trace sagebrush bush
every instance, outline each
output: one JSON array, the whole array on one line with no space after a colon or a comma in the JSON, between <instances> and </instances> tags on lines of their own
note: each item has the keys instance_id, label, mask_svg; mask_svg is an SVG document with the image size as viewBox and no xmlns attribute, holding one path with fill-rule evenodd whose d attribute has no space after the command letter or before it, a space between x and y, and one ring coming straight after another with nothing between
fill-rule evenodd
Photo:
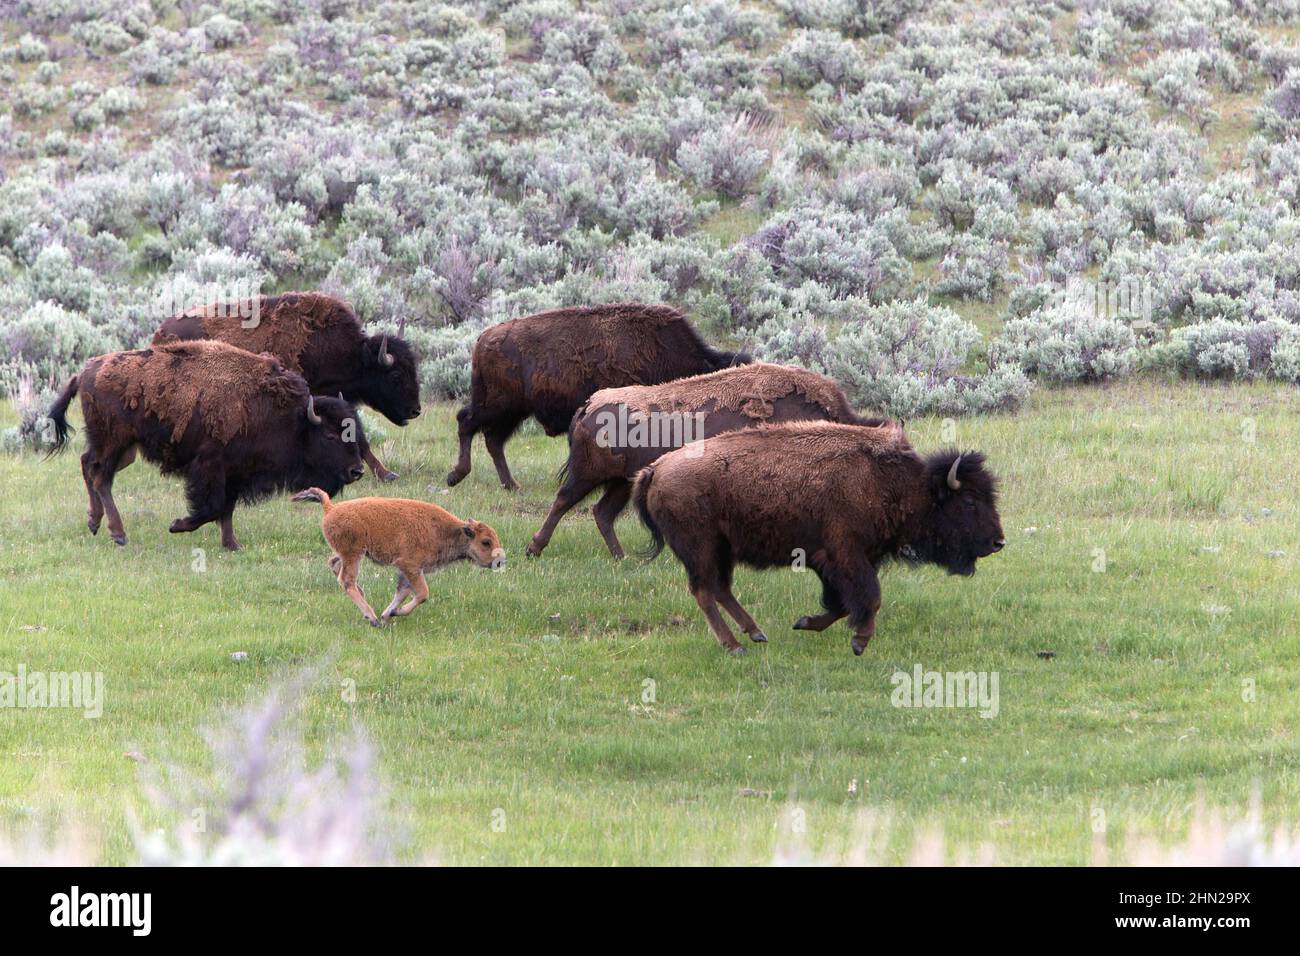
<instances>
[{"instance_id":1,"label":"sagebrush bush","mask_svg":"<svg viewBox=\"0 0 1300 956\"><path fill-rule=\"evenodd\" d=\"M686 175L701 189L713 191L733 199L738 199L748 193L768 161L769 151L761 146L750 117L740 117L718 128L702 130L686 140L677 150L676 161Z\"/></svg>"},{"instance_id":2,"label":"sagebrush bush","mask_svg":"<svg viewBox=\"0 0 1300 956\"><path fill-rule=\"evenodd\" d=\"M866 78L867 70L865 58L859 48L836 32L827 30L801 30L770 60L771 68L788 84L808 89L822 83L831 88L842 90L854 90L860 88Z\"/></svg>"},{"instance_id":3,"label":"sagebrush bush","mask_svg":"<svg viewBox=\"0 0 1300 956\"><path fill-rule=\"evenodd\" d=\"M1058 383L1093 382L1125 376L1134 369L1138 361L1137 339L1130 325L1123 321L1097 314L1091 304L1067 302L1049 304L1024 317L1008 320L991 352L994 360L1013 364L1027 372Z\"/></svg>"},{"instance_id":4,"label":"sagebrush bush","mask_svg":"<svg viewBox=\"0 0 1300 956\"><path fill-rule=\"evenodd\" d=\"M1154 347L1147 360L1150 366L1191 376L1218 379L1234 379L1253 378L1272 373L1286 380L1293 380L1297 327L1276 321L1253 323L1217 319L1174 330L1169 340ZM1283 350L1275 361L1274 352L1280 343Z\"/></svg>"},{"instance_id":5,"label":"sagebrush bush","mask_svg":"<svg viewBox=\"0 0 1300 956\"><path fill-rule=\"evenodd\" d=\"M67 370L78 367L90 358L121 347L106 331L93 325L90 321L51 302L40 302L0 328L0 337L8 360L15 360L32 369L40 380L56 380Z\"/></svg>"},{"instance_id":6,"label":"sagebrush bush","mask_svg":"<svg viewBox=\"0 0 1300 956\"><path fill-rule=\"evenodd\" d=\"M826 367L843 330L842 354L886 334L894 315L875 308L943 295L982 304L990 325L1005 300L1008 325L964 344L963 359L941 376L898 373L878 390L899 407L983 408L1014 404L1028 374L1050 381L1092 381L1151 367L1195 376L1295 378L1295 327L1300 325L1300 56L1271 29L1300 15L1294 4L1129 0L1057 5L1021 0L967 18L953 5L904 0L816 0L764 8L731 0L579 3L563 0L359 4L352 0L146 0L22 3L0 59L0 337L42 302L121 345L135 345L151 331L150 292L172 281L275 289L324 287L350 300L367 324L431 337L421 373L428 389L447 396L463 391L466 344L486 323L556 305L639 297L676 303L727 343ZM1079 278L1143 284L1157 330L1128 340L1123 327L1084 328L1047 301ZM1258 131L1244 145L1222 134L1210 108L1230 93L1230 125L1252 106ZM970 375L986 350L996 357L993 371Z\"/></svg>"},{"instance_id":7,"label":"sagebrush bush","mask_svg":"<svg viewBox=\"0 0 1300 956\"><path fill-rule=\"evenodd\" d=\"M981 337L977 329L949 309L928 306L918 301L863 307L856 320L843 329L827 348L827 371L843 384L855 405L903 418L926 414L960 414L1015 409L1026 399L1030 386L1021 369L1004 364L979 377L963 374L962 368Z\"/></svg>"}]
</instances>

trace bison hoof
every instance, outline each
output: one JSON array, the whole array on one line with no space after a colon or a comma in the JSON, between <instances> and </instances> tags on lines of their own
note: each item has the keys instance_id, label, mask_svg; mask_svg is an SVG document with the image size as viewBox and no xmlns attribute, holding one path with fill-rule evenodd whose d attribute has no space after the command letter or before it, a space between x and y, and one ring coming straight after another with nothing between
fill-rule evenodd
<instances>
[{"instance_id":1,"label":"bison hoof","mask_svg":"<svg viewBox=\"0 0 1300 956\"><path fill-rule=\"evenodd\" d=\"M92 521L88 521L87 524L88 529L92 535L97 535L100 526L99 523Z\"/></svg>"},{"instance_id":2,"label":"bison hoof","mask_svg":"<svg viewBox=\"0 0 1300 956\"><path fill-rule=\"evenodd\" d=\"M511 492L517 492L521 490L521 485L517 482L513 480L507 483L505 482L501 483L504 490Z\"/></svg>"},{"instance_id":3,"label":"bison hoof","mask_svg":"<svg viewBox=\"0 0 1300 956\"><path fill-rule=\"evenodd\" d=\"M370 618L366 619L372 627L378 628L383 626L383 621L377 618Z\"/></svg>"},{"instance_id":4,"label":"bison hoof","mask_svg":"<svg viewBox=\"0 0 1300 956\"><path fill-rule=\"evenodd\" d=\"M810 630L810 617L807 615L803 615L791 625L793 630Z\"/></svg>"},{"instance_id":5,"label":"bison hoof","mask_svg":"<svg viewBox=\"0 0 1300 956\"><path fill-rule=\"evenodd\" d=\"M757 631L749 635L751 641L758 643L764 643L768 642L768 637L761 631Z\"/></svg>"},{"instance_id":6,"label":"bison hoof","mask_svg":"<svg viewBox=\"0 0 1300 956\"><path fill-rule=\"evenodd\" d=\"M398 473L390 471L383 471L378 474L379 479L384 482L391 482L396 481L400 477Z\"/></svg>"},{"instance_id":7,"label":"bison hoof","mask_svg":"<svg viewBox=\"0 0 1300 956\"><path fill-rule=\"evenodd\" d=\"M861 656L866 648L868 641L860 641L857 639L852 639L851 646L855 656Z\"/></svg>"},{"instance_id":8,"label":"bison hoof","mask_svg":"<svg viewBox=\"0 0 1300 956\"><path fill-rule=\"evenodd\" d=\"M736 657L743 656L747 653L747 649L743 645L738 645L729 649L728 652L729 656Z\"/></svg>"},{"instance_id":9,"label":"bison hoof","mask_svg":"<svg viewBox=\"0 0 1300 956\"><path fill-rule=\"evenodd\" d=\"M452 470L446 477L446 483L448 487L454 487L465 477L467 473L456 470Z\"/></svg>"},{"instance_id":10,"label":"bison hoof","mask_svg":"<svg viewBox=\"0 0 1300 956\"><path fill-rule=\"evenodd\" d=\"M222 547L226 550L233 552L241 551L242 549L237 541L233 541L229 542L223 542Z\"/></svg>"},{"instance_id":11,"label":"bison hoof","mask_svg":"<svg viewBox=\"0 0 1300 956\"><path fill-rule=\"evenodd\" d=\"M127 543L127 536L123 533L118 534L113 534L112 539L113 543L118 546L125 546Z\"/></svg>"}]
</instances>

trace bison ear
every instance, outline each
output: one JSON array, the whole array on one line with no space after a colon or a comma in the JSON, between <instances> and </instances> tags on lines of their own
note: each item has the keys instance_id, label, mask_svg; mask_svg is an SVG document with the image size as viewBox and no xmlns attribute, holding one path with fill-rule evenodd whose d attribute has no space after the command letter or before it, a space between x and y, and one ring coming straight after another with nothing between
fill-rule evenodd
<instances>
[{"instance_id":1,"label":"bison ear","mask_svg":"<svg viewBox=\"0 0 1300 956\"><path fill-rule=\"evenodd\" d=\"M467 524L462 527L463 532L466 537L473 538L475 534L474 528L472 524Z\"/></svg>"}]
</instances>

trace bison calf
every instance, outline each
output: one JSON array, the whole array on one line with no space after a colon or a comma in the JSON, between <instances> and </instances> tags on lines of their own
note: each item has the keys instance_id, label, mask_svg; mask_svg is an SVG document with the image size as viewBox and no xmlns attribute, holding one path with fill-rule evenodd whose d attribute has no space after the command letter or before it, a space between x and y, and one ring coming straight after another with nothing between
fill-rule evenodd
<instances>
[{"instance_id":1,"label":"bison calf","mask_svg":"<svg viewBox=\"0 0 1300 956\"><path fill-rule=\"evenodd\" d=\"M717 609L719 603L754 642L768 639L730 591L734 562L760 568L790 566L803 557L822 581L824 614L800 617L793 628L820 631L847 615L855 654L861 654L873 635L881 597L877 568L889 558L935 563L955 574L974 574L977 559L999 551L1005 544L996 504L996 483L978 452L939 451L925 458L917 455L898 426L870 427L821 422L764 426L725 434L704 443L701 453L692 455L689 447L670 452L638 474L633 493L634 502L654 541L654 556L666 542L686 567L689 587L719 642L732 654L744 653Z\"/></svg>"},{"instance_id":2,"label":"bison calf","mask_svg":"<svg viewBox=\"0 0 1300 956\"><path fill-rule=\"evenodd\" d=\"M423 574L458 560L470 560L486 568L505 558L497 533L481 521L463 521L435 504L415 500L369 497L336 504L319 488L310 488L293 496L292 501L318 501L325 510L321 530L334 552L327 563L344 590L374 627L394 616L406 616L428 599L429 591ZM392 600L379 618L370 607L357 581L361 557L367 557L381 565L398 567L397 590Z\"/></svg>"}]
</instances>

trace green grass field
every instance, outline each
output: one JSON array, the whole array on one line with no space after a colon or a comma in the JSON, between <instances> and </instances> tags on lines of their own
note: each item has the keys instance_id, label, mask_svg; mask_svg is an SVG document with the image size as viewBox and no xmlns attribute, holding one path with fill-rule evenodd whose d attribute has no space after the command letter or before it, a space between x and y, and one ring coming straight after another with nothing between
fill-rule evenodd
<instances>
[{"instance_id":1,"label":"green grass field","mask_svg":"<svg viewBox=\"0 0 1300 956\"><path fill-rule=\"evenodd\" d=\"M523 494L502 492L479 441L472 476L450 492L441 483L454 454L453 408L438 405L407 430L390 428L385 458L403 480L383 487L368 476L348 493L425 497L498 528L511 560L500 574L461 565L431 577L431 602L383 632L368 628L325 569L318 508L276 500L235 514L244 552L223 554L215 526L186 537L165 530L183 510L182 486L137 463L119 478L117 498L132 542L124 551L85 530L79 435L62 458L0 457L0 670L103 671L107 685L103 718L91 721L70 710L0 710L0 827L76 825L92 835L110 864L132 860L128 807L148 826L170 825L142 800L137 750L156 762L203 765L202 726L298 666L333 656L303 705L310 746L361 722L374 738L408 856L463 863L767 862L801 807L813 850L842 846L863 807L891 817L891 853L900 858L918 830L941 825L950 845L991 843L1002 863L1086 863L1099 808L1105 814L1107 843L1119 846L1128 827L1176 839L1199 795L1212 805L1243 808L1257 790L1266 823L1296 822L1300 808L1300 700L1294 689L1300 650L1300 510L1294 488L1300 433L1297 391L1269 385L1211 387L1145 382L1107 388L1038 392L1020 415L957 421L956 443L985 450L1004 483L1002 514L1009 545L966 580L933 569L887 569L878 636L862 658L852 656L844 624L819 635L790 632L789 622L818 608L819 586L813 573L738 571L736 593L772 638L740 660L726 657L709 634L671 553L650 564L610 561L586 512L571 514L540 561L524 560L523 548L547 511L565 445L529 427L508 448ZM985 720L971 710L893 708L891 674L914 668L999 673L999 715ZM368 566L361 581L376 606L391 595L391 572ZM929 418L907 423L918 450L937 447L943 423ZM630 552L648 539L629 514L619 527ZM345 679L357 682L354 705L338 692ZM195 548L206 549L206 571L194 571ZM495 808L506 811L504 831L491 827ZM12 409L0 405L0 428L12 424Z\"/></svg>"}]
</instances>

